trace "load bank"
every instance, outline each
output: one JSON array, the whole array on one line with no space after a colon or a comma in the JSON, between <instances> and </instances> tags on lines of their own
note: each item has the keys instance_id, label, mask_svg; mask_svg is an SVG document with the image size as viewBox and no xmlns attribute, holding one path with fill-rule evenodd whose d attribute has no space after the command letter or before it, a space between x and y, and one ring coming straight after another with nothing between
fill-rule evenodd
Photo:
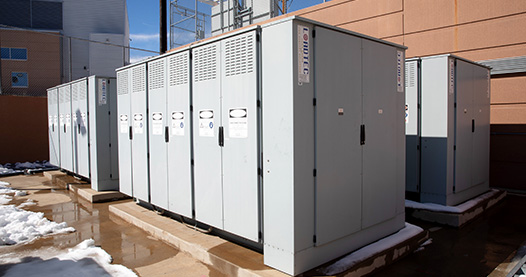
<instances>
[{"instance_id":1,"label":"load bank","mask_svg":"<svg viewBox=\"0 0 526 277\"><path fill-rule=\"evenodd\" d=\"M265 264L292 275L296 275L400 230L404 225L405 151L404 120L404 55L405 47L297 17L291 17L264 25L250 27L181 48L136 64L117 69L119 128L120 190L138 200L192 219L259 245L263 250Z\"/></svg>"}]
</instances>

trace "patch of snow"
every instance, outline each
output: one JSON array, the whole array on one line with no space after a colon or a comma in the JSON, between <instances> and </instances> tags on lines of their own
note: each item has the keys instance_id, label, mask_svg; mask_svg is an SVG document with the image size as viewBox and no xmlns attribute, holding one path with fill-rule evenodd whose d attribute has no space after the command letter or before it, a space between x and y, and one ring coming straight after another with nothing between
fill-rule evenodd
<instances>
[{"instance_id":1,"label":"patch of snow","mask_svg":"<svg viewBox=\"0 0 526 277\"><path fill-rule=\"evenodd\" d=\"M432 244L433 241L432 238L430 238L425 241L425 242L420 245L422 246L426 246Z\"/></svg>"},{"instance_id":2,"label":"patch of snow","mask_svg":"<svg viewBox=\"0 0 526 277\"><path fill-rule=\"evenodd\" d=\"M137 276L133 271L121 265L117 265L111 264L112 260L111 256L101 248L94 246L94 239L87 239L73 248L67 250L67 252L51 253L55 251L36 252L32 254L38 257L27 257L11 259L2 258L4 264L8 262L11 266L4 266L8 269L4 272L4 276L65 276L114 276L118 277Z\"/></svg>"},{"instance_id":3,"label":"patch of snow","mask_svg":"<svg viewBox=\"0 0 526 277\"><path fill-rule=\"evenodd\" d=\"M4 181L0 181L0 186L8 186L11 184L9 183Z\"/></svg>"},{"instance_id":4,"label":"patch of snow","mask_svg":"<svg viewBox=\"0 0 526 277\"><path fill-rule=\"evenodd\" d=\"M322 268L322 273L328 275L334 275L345 271L351 268L356 264L361 262L371 257L376 254L394 246L415 236L424 230L417 226L405 222L405 227L396 233L366 246L355 251L323 269Z\"/></svg>"},{"instance_id":5,"label":"patch of snow","mask_svg":"<svg viewBox=\"0 0 526 277\"><path fill-rule=\"evenodd\" d=\"M29 199L17 206L19 208L24 208L30 206L32 206L38 204L31 199Z\"/></svg>"},{"instance_id":6,"label":"patch of snow","mask_svg":"<svg viewBox=\"0 0 526 277\"><path fill-rule=\"evenodd\" d=\"M76 230L72 227L67 227L66 222L58 223L49 220L45 218L43 213L39 212L38 213L29 211L23 210L13 205L2 205L0 208L0 245L10 245L33 240L34 239L46 235L74 232Z\"/></svg>"},{"instance_id":7,"label":"patch of snow","mask_svg":"<svg viewBox=\"0 0 526 277\"><path fill-rule=\"evenodd\" d=\"M0 194L0 205L5 205L9 203L12 199L13 198L8 195L4 194Z\"/></svg>"},{"instance_id":8,"label":"patch of snow","mask_svg":"<svg viewBox=\"0 0 526 277\"><path fill-rule=\"evenodd\" d=\"M437 212L456 213L463 213L477 205L479 203L487 199L492 197L500 191L493 189L488 192L465 202L456 206L446 206L438 204L432 203L421 203L409 200L405 200L405 205L407 208L418 209L433 211Z\"/></svg>"}]
</instances>

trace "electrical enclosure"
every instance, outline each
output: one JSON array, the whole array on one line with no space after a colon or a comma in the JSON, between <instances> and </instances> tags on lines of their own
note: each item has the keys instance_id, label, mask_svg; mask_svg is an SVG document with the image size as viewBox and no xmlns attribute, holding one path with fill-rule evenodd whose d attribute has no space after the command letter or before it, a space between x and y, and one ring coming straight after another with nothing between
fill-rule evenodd
<instances>
[{"instance_id":1,"label":"electrical enclosure","mask_svg":"<svg viewBox=\"0 0 526 277\"><path fill-rule=\"evenodd\" d=\"M48 130L49 152L49 162L53 165L60 167L60 143L59 139L60 135L60 127L58 123L59 113L59 108L58 88L51 88L47 90L48 114Z\"/></svg>"},{"instance_id":2,"label":"electrical enclosure","mask_svg":"<svg viewBox=\"0 0 526 277\"><path fill-rule=\"evenodd\" d=\"M450 206L459 204L487 191L489 187L490 89L490 78L489 68L471 61L451 55L425 57L407 62L407 68L414 68L408 76L407 89L408 93L406 102L409 106L418 97L421 103L419 114L410 115L406 130L407 140L407 151L408 181L406 189L409 196L414 196L415 200ZM415 150L418 138L421 151ZM419 132L414 132L414 125L418 126ZM419 180L408 176L420 176Z\"/></svg>"},{"instance_id":3,"label":"electrical enclosure","mask_svg":"<svg viewBox=\"0 0 526 277\"><path fill-rule=\"evenodd\" d=\"M404 228L405 147L404 124L404 47L306 20L289 19L262 26L263 150L264 259L266 264L290 274L295 275L354 250Z\"/></svg>"}]
</instances>

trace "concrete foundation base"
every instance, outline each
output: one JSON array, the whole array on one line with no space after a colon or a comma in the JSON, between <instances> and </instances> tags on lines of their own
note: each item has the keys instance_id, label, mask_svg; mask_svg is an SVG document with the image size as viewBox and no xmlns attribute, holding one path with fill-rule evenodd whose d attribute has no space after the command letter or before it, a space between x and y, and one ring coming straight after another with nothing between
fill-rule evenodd
<instances>
[{"instance_id":1,"label":"concrete foundation base","mask_svg":"<svg viewBox=\"0 0 526 277\"><path fill-rule=\"evenodd\" d=\"M163 241L192 256L196 259L215 268L228 276L288 276L263 264L263 254L248 249L215 236L204 234L173 219L161 216L152 211L138 205L131 201L108 206L110 213L117 216L149 233L153 237ZM410 225L415 228L408 232L403 232L407 227L395 234L358 250L340 259L335 260L302 275L307 276L331 275L333 273L326 273L328 269L336 267L343 269L338 275L346 276L367 274L379 270L419 248L422 243L428 238L428 233L415 226Z\"/></svg>"},{"instance_id":2,"label":"concrete foundation base","mask_svg":"<svg viewBox=\"0 0 526 277\"><path fill-rule=\"evenodd\" d=\"M502 200L506 195L506 191L490 190L490 191L456 206L445 206L436 204L422 203L406 200L406 216L409 216L426 221L450 226L459 228L478 217L490 208Z\"/></svg>"},{"instance_id":3,"label":"concrete foundation base","mask_svg":"<svg viewBox=\"0 0 526 277\"><path fill-rule=\"evenodd\" d=\"M48 171L44 172L44 176L51 180L52 184L64 189L68 189L76 194L80 197L92 203L106 202L119 200L129 198L129 197L117 191L96 191L91 188L90 184L60 171Z\"/></svg>"}]
</instances>

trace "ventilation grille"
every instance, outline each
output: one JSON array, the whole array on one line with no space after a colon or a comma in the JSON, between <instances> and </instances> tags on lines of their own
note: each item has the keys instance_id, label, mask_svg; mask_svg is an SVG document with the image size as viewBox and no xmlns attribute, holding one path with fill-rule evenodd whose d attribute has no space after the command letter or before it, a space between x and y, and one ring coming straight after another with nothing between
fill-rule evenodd
<instances>
[{"instance_id":1,"label":"ventilation grille","mask_svg":"<svg viewBox=\"0 0 526 277\"><path fill-rule=\"evenodd\" d=\"M409 63L409 65L406 64L405 71L405 86L408 87L414 87L416 84L416 63Z\"/></svg>"},{"instance_id":2,"label":"ventilation grille","mask_svg":"<svg viewBox=\"0 0 526 277\"><path fill-rule=\"evenodd\" d=\"M149 89L152 90L157 89L164 88L165 70L165 61L166 60L162 59L151 63L149 63L148 74L149 74L148 79Z\"/></svg>"},{"instance_id":3,"label":"ventilation grille","mask_svg":"<svg viewBox=\"0 0 526 277\"><path fill-rule=\"evenodd\" d=\"M78 93L78 98L81 100L83 100L87 98L87 85L86 81L81 81L83 82L79 82L78 85L79 92Z\"/></svg>"},{"instance_id":4,"label":"ventilation grille","mask_svg":"<svg viewBox=\"0 0 526 277\"><path fill-rule=\"evenodd\" d=\"M118 95L128 94L128 70L124 70L126 71L122 71L118 72L117 77L117 86Z\"/></svg>"},{"instance_id":5,"label":"ventilation grille","mask_svg":"<svg viewBox=\"0 0 526 277\"><path fill-rule=\"evenodd\" d=\"M70 86L66 86L64 89L65 93L64 94L65 96L64 103L68 103L70 101L71 97L71 91Z\"/></svg>"},{"instance_id":6,"label":"ventilation grille","mask_svg":"<svg viewBox=\"0 0 526 277\"><path fill-rule=\"evenodd\" d=\"M78 99L78 83L76 83L71 85L72 95L72 101L77 101Z\"/></svg>"},{"instance_id":7,"label":"ventilation grille","mask_svg":"<svg viewBox=\"0 0 526 277\"><path fill-rule=\"evenodd\" d=\"M249 73L253 72L254 66L254 51L253 34L247 35L235 38L226 42L225 57L225 73L226 77Z\"/></svg>"},{"instance_id":8,"label":"ventilation grille","mask_svg":"<svg viewBox=\"0 0 526 277\"><path fill-rule=\"evenodd\" d=\"M146 85L146 76L145 67L143 64L142 66L136 67L132 69L132 92L135 93L141 92L145 91Z\"/></svg>"},{"instance_id":9,"label":"ventilation grille","mask_svg":"<svg viewBox=\"0 0 526 277\"><path fill-rule=\"evenodd\" d=\"M56 104L56 94L54 89L53 91L49 91L48 96L48 101L50 105L52 104Z\"/></svg>"},{"instance_id":10,"label":"ventilation grille","mask_svg":"<svg viewBox=\"0 0 526 277\"><path fill-rule=\"evenodd\" d=\"M174 86L186 84L188 83L188 52L177 55L171 56L169 59L169 70L170 86Z\"/></svg>"},{"instance_id":11,"label":"ventilation grille","mask_svg":"<svg viewBox=\"0 0 526 277\"><path fill-rule=\"evenodd\" d=\"M195 82L207 81L208 80L216 79L217 70L216 62L217 64L217 47L215 44L207 47L202 47L195 50Z\"/></svg>"}]
</instances>

